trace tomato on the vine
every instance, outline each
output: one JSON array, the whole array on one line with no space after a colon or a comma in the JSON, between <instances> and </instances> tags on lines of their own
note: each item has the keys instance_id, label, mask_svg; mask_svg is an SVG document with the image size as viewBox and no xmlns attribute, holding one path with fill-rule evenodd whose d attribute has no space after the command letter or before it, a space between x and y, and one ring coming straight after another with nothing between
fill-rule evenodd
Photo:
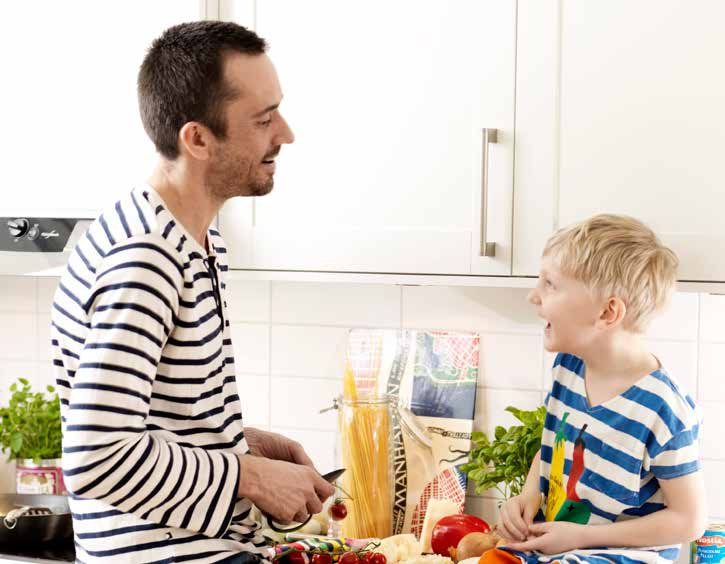
<instances>
[{"instance_id":1,"label":"tomato on the vine","mask_svg":"<svg viewBox=\"0 0 725 564\"><path fill-rule=\"evenodd\" d=\"M321 553L312 555L311 564L332 564L333 560L331 554L327 553Z\"/></svg>"},{"instance_id":2,"label":"tomato on the vine","mask_svg":"<svg viewBox=\"0 0 725 564\"><path fill-rule=\"evenodd\" d=\"M283 562L286 564L310 564L310 560L308 555L306 553L294 551L287 554L283 557Z\"/></svg>"},{"instance_id":3,"label":"tomato on the vine","mask_svg":"<svg viewBox=\"0 0 725 564\"><path fill-rule=\"evenodd\" d=\"M338 498L334 502L329 508L329 513L332 519L338 521L344 519L347 515L347 508L344 503L342 499Z\"/></svg>"},{"instance_id":4,"label":"tomato on the vine","mask_svg":"<svg viewBox=\"0 0 725 564\"><path fill-rule=\"evenodd\" d=\"M337 564L359 564L360 560L358 556L355 552L344 552L340 557Z\"/></svg>"}]
</instances>

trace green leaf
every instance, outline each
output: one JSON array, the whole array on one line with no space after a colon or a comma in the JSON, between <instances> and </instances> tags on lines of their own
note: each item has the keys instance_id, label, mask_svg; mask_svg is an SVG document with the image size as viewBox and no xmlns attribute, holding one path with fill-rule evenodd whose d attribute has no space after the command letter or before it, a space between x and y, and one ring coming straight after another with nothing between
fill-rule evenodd
<instances>
[{"instance_id":1,"label":"green leaf","mask_svg":"<svg viewBox=\"0 0 725 564\"><path fill-rule=\"evenodd\" d=\"M10 447L11 451L15 454L19 453L21 451L23 444L23 436L21 432L17 432L12 434L11 438Z\"/></svg>"}]
</instances>

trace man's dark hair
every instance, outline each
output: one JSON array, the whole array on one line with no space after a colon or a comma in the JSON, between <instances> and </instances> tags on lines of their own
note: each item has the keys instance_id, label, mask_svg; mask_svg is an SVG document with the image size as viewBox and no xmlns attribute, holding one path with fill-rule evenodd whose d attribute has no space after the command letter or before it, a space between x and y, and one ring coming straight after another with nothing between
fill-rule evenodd
<instances>
[{"instance_id":1,"label":"man's dark hair","mask_svg":"<svg viewBox=\"0 0 725 564\"><path fill-rule=\"evenodd\" d=\"M142 63L138 77L138 97L141 117L144 128L161 155L171 161L179 156L177 141L178 133L184 124L191 121L197 121L207 126L220 139L226 138L226 124L224 118L225 103L240 94L224 82L223 71L224 55L231 52L253 55L263 54L267 46L265 41L250 30L231 22L211 21L199 21L177 25L168 29L153 42Z\"/></svg>"}]
</instances>

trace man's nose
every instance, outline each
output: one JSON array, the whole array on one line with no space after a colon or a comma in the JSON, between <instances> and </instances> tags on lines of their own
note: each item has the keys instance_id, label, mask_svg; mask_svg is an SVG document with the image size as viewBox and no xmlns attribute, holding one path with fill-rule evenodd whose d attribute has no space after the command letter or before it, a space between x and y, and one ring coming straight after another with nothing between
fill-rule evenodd
<instances>
[{"instance_id":1,"label":"man's nose","mask_svg":"<svg viewBox=\"0 0 725 564\"><path fill-rule=\"evenodd\" d=\"M294 134L289 125L281 114L279 115L280 121L280 130L278 138L278 144L289 144L293 143L295 139Z\"/></svg>"}]
</instances>

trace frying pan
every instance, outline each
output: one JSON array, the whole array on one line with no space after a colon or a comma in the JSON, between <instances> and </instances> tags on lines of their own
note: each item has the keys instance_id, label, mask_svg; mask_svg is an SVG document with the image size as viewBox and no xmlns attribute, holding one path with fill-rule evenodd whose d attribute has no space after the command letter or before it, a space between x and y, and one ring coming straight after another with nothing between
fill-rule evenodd
<instances>
[{"instance_id":1,"label":"frying pan","mask_svg":"<svg viewBox=\"0 0 725 564\"><path fill-rule=\"evenodd\" d=\"M22 494L0 494L0 544L19 544L42 543L71 538L73 534L72 525L72 517L66 496L56 495ZM31 511L12 519L6 519L11 512L23 507L30 507Z\"/></svg>"}]
</instances>

